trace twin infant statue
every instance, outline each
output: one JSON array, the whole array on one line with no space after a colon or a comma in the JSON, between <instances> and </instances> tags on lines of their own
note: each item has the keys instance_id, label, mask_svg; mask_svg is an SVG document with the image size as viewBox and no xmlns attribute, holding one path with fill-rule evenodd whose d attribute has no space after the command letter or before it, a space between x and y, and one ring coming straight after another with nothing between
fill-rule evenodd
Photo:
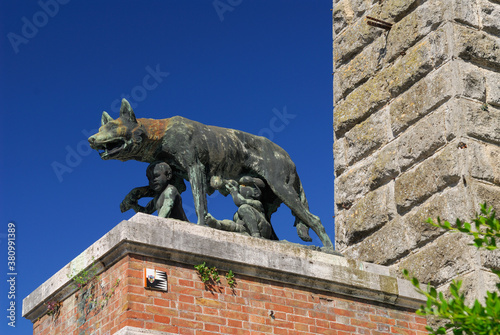
<instances>
[{"instance_id":1,"label":"twin infant statue","mask_svg":"<svg viewBox=\"0 0 500 335\"><path fill-rule=\"evenodd\" d=\"M242 176L239 181L222 179L218 177L211 177L210 186L218 190L224 195L231 194L234 202L238 209L231 220L218 220L208 213L204 221L210 227L226 231L237 232L255 237L273 239L274 232L269 222L264 215L264 208L262 202L262 194L265 184L261 179L249 176ZM166 162L158 161L147 166L146 175L149 182L149 186L134 188L119 205L122 212L132 209L136 212L151 214L157 211L159 217L176 219L189 222L183 209L181 195L173 180L174 175L171 167ZM138 204L138 200L144 197L154 197L145 207Z\"/></svg>"}]
</instances>

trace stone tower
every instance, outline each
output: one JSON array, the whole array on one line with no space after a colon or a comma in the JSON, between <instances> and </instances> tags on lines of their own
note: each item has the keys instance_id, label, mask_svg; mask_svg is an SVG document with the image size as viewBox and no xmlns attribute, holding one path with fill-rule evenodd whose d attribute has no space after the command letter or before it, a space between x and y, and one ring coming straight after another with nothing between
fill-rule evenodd
<instances>
[{"instance_id":1,"label":"stone tower","mask_svg":"<svg viewBox=\"0 0 500 335\"><path fill-rule=\"evenodd\" d=\"M469 240L458 234L446 234L423 222L429 217L453 221L457 218L471 219L485 201L500 214L500 1L494 0L333 0L334 124L335 197L336 213L336 248L348 257L390 266L394 274L400 275L401 268L407 268L422 281L445 287L454 278L462 279L470 297L482 297L497 277L490 272L491 268L500 269L500 253L480 252L468 245Z\"/></svg>"}]
</instances>

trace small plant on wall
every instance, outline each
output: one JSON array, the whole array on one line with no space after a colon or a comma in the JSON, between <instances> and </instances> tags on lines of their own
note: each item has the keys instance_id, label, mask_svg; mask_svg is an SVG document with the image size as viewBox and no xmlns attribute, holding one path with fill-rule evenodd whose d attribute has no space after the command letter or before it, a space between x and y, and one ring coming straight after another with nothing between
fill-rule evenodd
<instances>
[{"instance_id":1,"label":"small plant on wall","mask_svg":"<svg viewBox=\"0 0 500 335\"><path fill-rule=\"evenodd\" d=\"M87 317L91 312L98 313L105 307L119 285L121 279L117 279L110 285L104 285L100 277L97 273L95 261L94 260L89 269L86 269L79 271L73 276L68 275L72 280L78 291L75 295L77 302L77 312L79 316L78 321L79 326L86 322Z\"/></svg>"},{"instance_id":2,"label":"small plant on wall","mask_svg":"<svg viewBox=\"0 0 500 335\"><path fill-rule=\"evenodd\" d=\"M60 308L62 307L62 302L53 300L55 301L50 301L46 303L47 311L47 315L52 316L56 318L58 317L60 312Z\"/></svg>"},{"instance_id":3,"label":"small plant on wall","mask_svg":"<svg viewBox=\"0 0 500 335\"><path fill-rule=\"evenodd\" d=\"M208 267L205 262L202 263L193 267L197 270L201 280L204 284L208 286L217 285L221 283L220 276L218 270L215 266L211 267ZM235 276L232 270L228 270L230 271L226 273L225 277L229 286L232 288L236 285Z\"/></svg>"}]
</instances>

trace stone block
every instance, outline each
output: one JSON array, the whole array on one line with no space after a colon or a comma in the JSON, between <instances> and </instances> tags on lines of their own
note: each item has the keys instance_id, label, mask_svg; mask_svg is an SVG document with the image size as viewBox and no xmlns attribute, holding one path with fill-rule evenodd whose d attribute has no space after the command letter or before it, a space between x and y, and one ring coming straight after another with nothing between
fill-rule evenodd
<instances>
[{"instance_id":1,"label":"stone block","mask_svg":"<svg viewBox=\"0 0 500 335\"><path fill-rule=\"evenodd\" d=\"M426 75L432 70L440 66L445 60L449 59L449 45L446 37L447 31L449 25L442 27L430 34L424 39L411 48L407 50L406 55L397 60L392 67L388 68L385 74L385 78L389 81L389 89L393 97L396 97Z\"/></svg>"},{"instance_id":2,"label":"stone block","mask_svg":"<svg viewBox=\"0 0 500 335\"><path fill-rule=\"evenodd\" d=\"M500 185L500 146L496 145L474 141L470 141L468 148L470 150L468 156L470 163L470 176L485 181L498 185Z\"/></svg>"},{"instance_id":3,"label":"stone block","mask_svg":"<svg viewBox=\"0 0 500 335\"><path fill-rule=\"evenodd\" d=\"M399 59L393 65L382 70L372 78L348 95L345 100L336 105L334 111L334 130L341 135L374 112L388 102L391 97L395 97L402 93L430 72L434 68L439 66L448 56L448 44L445 37L445 31L443 27L436 31L410 49L405 56Z\"/></svg>"},{"instance_id":4,"label":"stone block","mask_svg":"<svg viewBox=\"0 0 500 335\"><path fill-rule=\"evenodd\" d=\"M456 143L450 143L442 150L413 169L406 172L401 175L396 179L395 190L395 199L398 212L403 213L418 204L424 201L434 194L459 181L461 177L462 171L463 160L461 152Z\"/></svg>"},{"instance_id":5,"label":"stone block","mask_svg":"<svg viewBox=\"0 0 500 335\"><path fill-rule=\"evenodd\" d=\"M404 171L416 163L432 155L439 148L446 144L445 110L445 108L440 108L422 119L400 136L398 140L398 160L401 170Z\"/></svg>"},{"instance_id":6,"label":"stone block","mask_svg":"<svg viewBox=\"0 0 500 335\"><path fill-rule=\"evenodd\" d=\"M497 290L495 285L498 281L498 276L488 271L480 270L478 269L470 273L458 276L456 279L462 281L462 284L460 292L464 293L465 297L465 303L470 306L474 303L475 299L478 299L480 303L484 304L487 291L493 292ZM449 290L450 283L448 283L438 288L438 291L441 291L446 298L450 298L451 294Z\"/></svg>"},{"instance_id":7,"label":"stone block","mask_svg":"<svg viewBox=\"0 0 500 335\"><path fill-rule=\"evenodd\" d=\"M373 158L365 160L354 166L350 167L334 180L335 202L338 208L340 208L351 205L358 198L364 195L370 190L368 182L368 171Z\"/></svg>"},{"instance_id":8,"label":"stone block","mask_svg":"<svg viewBox=\"0 0 500 335\"><path fill-rule=\"evenodd\" d=\"M372 0L343 0L334 5L332 13L333 25L333 30L334 34L338 34L346 27L351 24L356 20L361 17L372 4Z\"/></svg>"},{"instance_id":9,"label":"stone block","mask_svg":"<svg viewBox=\"0 0 500 335\"><path fill-rule=\"evenodd\" d=\"M478 6L476 1L464 0L454 0L451 2L444 2L448 7L449 11L447 15L450 20L454 20L461 23L478 28L479 27L479 23Z\"/></svg>"},{"instance_id":10,"label":"stone block","mask_svg":"<svg viewBox=\"0 0 500 335\"><path fill-rule=\"evenodd\" d=\"M481 265L489 269L500 271L500 249L493 250L489 250L481 249L480 251L481 261Z\"/></svg>"},{"instance_id":11,"label":"stone block","mask_svg":"<svg viewBox=\"0 0 500 335\"><path fill-rule=\"evenodd\" d=\"M372 115L366 120L357 125L345 134L347 155L347 164L351 165L356 162L365 157L383 145L389 142L389 117L388 110L383 110Z\"/></svg>"},{"instance_id":12,"label":"stone block","mask_svg":"<svg viewBox=\"0 0 500 335\"><path fill-rule=\"evenodd\" d=\"M374 75L374 73L378 70L382 60L382 54L384 51L386 42L384 37L380 36L353 59L349 63L342 66L335 70L334 81L334 101L336 103L343 98L361 84L365 82Z\"/></svg>"},{"instance_id":13,"label":"stone block","mask_svg":"<svg viewBox=\"0 0 500 335\"><path fill-rule=\"evenodd\" d=\"M459 71L460 85L458 89L457 94L466 97L478 100L483 101L485 100L486 94L485 77L482 69L478 67L468 63L462 62L458 62L457 66Z\"/></svg>"},{"instance_id":14,"label":"stone block","mask_svg":"<svg viewBox=\"0 0 500 335\"><path fill-rule=\"evenodd\" d=\"M389 265L406 256L417 245L413 244L412 239L408 237L406 226L398 219L394 219L385 225L377 231L359 243L343 251L343 254L351 258L384 265Z\"/></svg>"},{"instance_id":15,"label":"stone block","mask_svg":"<svg viewBox=\"0 0 500 335\"><path fill-rule=\"evenodd\" d=\"M410 238L412 238L412 245L422 246L433 240L444 233L444 230L435 227L426 222L430 218L436 223L438 216L442 220L447 220L454 224L457 218L466 219L473 217L474 212L471 205L468 200L464 187L454 187L444 192L436 194L427 200L425 203L406 214L402 218L408 228Z\"/></svg>"},{"instance_id":16,"label":"stone block","mask_svg":"<svg viewBox=\"0 0 500 335\"><path fill-rule=\"evenodd\" d=\"M371 156L346 170L341 176L335 179L335 201L338 208L347 205L351 205L354 201L362 196L395 178L398 174L399 170L396 158L397 148L394 142L391 142Z\"/></svg>"},{"instance_id":17,"label":"stone block","mask_svg":"<svg viewBox=\"0 0 500 335\"><path fill-rule=\"evenodd\" d=\"M384 147L375 154L373 155L373 159L368 169L368 184L370 189L373 190L386 183L396 178L400 173L399 164L397 160L397 143L393 141Z\"/></svg>"},{"instance_id":18,"label":"stone block","mask_svg":"<svg viewBox=\"0 0 500 335\"><path fill-rule=\"evenodd\" d=\"M343 34L336 36L333 46L334 54L334 67L337 68L341 65L346 63L384 32L382 29L370 26L363 19L357 21L346 30ZM420 0L386 0L382 3L379 3L371 7L365 14L389 22L397 22L420 3ZM342 24L337 25L340 28Z\"/></svg>"},{"instance_id":19,"label":"stone block","mask_svg":"<svg viewBox=\"0 0 500 335\"><path fill-rule=\"evenodd\" d=\"M388 102L390 98L390 94L388 90L388 82L378 76L369 80L346 97L346 99L335 106L333 116L334 114L334 130L337 136L343 136L344 133Z\"/></svg>"},{"instance_id":20,"label":"stone block","mask_svg":"<svg viewBox=\"0 0 500 335\"><path fill-rule=\"evenodd\" d=\"M341 224L345 230L343 238L345 244L350 245L358 242L368 235L379 229L393 218L396 212L393 200L394 196L393 183L389 183L372 192L370 192L360 199L348 210L344 213Z\"/></svg>"},{"instance_id":21,"label":"stone block","mask_svg":"<svg viewBox=\"0 0 500 335\"><path fill-rule=\"evenodd\" d=\"M483 66L498 70L500 67L500 38L491 35L485 32L475 30L459 25L455 25L455 52L456 56L464 60Z\"/></svg>"},{"instance_id":22,"label":"stone block","mask_svg":"<svg viewBox=\"0 0 500 335\"><path fill-rule=\"evenodd\" d=\"M433 110L440 106L453 96L453 82L449 79L454 77L453 72L453 64L449 62L414 85L407 91L393 101L390 106L391 126L394 136L396 136Z\"/></svg>"},{"instance_id":23,"label":"stone block","mask_svg":"<svg viewBox=\"0 0 500 335\"><path fill-rule=\"evenodd\" d=\"M436 30L438 26L442 23L444 18L445 6L449 6L449 4L441 1L425 1L422 5L393 25L390 32L387 37L387 53L384 58L384 63L391 62L396 58L405 53L411 47L431 32Z\"/></svg>"},{"instance_id":24,"label":"stone block","mask_svg":"<svg viewBox=\"0 0 500 335\"><path fill-rule=\"evenodd\" d=\"M440 237L430 244L421 249L416 253L412 254L401 261L398 265L398 273L406 269L422 283L429 283L435 286L439 286L460 274L470 271L476 267L477 251L475 247L468 245L472 242L469 237L462 234L449 233Z\"/></svg>"},{"instance_id":25,"label":"stone block","mask_svg":"<svg viewBox=\"0 0 500 335\"><path fill-rule=\"evenodd\" d=\"M485 70L484 72L486 80L486 100L487 104L493 105L499 107L500 107L500 73L498 72L489 71Z\"/></svg>"},{"instance_id":26,"label":"stone block","mask_svg":"<svg viewBox=\"0 0 500 335\"><path fill-rule=\"evenodd\" d=\"M500 144L500 109L494 107L490 105L485 105L480 102L475 102L463 99L459 100L465 114L465 127L467 135L479 139Z\"/></svg>"},{"instance_id":27,"label":"stone block","mask_svg":"<svg viewBox=\"0 0 500 335\"><path fill-rule=\"evenodd\" d=\"M496 36L500 36L500 5L498 2L496 3L486 0L482 0L480 3L480 10L479 14L481 19L481 28L485 31Z\"/></svg>"},{"instance_id":28,"label":"stone block","mask_svg":"<svg viewBox=\"0 0 500 335\"><path fill-rule=\"evenodd\" d=\"M333 58L334 68L336 69L342 65L348 63L351 59L382 34L382 29L376 29L366 24L366 20L362 19L357 21L353 24L341 34L336 36L333 42Z\"/></svg>"},{"instance_id":29,"label":"stone block","mask_svg":"<svg viewBox=\"0 0 500 335\"><path fill-rule=\"evenodd\" d=\"M486 203L488 207L492 207L496 212L498 218L500 215L500 187L475 180L472 180L470 184L474 201L474 208L477 213L480 209L480 205Z\"/></svg>"},{"instance_id":30,"label":"stone block","mask_svg":"<svg viewBox=\"0 0 500 335\"><path fill-rule=\"evenodd\" d=\"M335 176L337 177L342 174L346 167L347 166L346 161L346 160L345 138L342 138L334 140L333 149L334 166Z\"/></svg>"}]
</instances>

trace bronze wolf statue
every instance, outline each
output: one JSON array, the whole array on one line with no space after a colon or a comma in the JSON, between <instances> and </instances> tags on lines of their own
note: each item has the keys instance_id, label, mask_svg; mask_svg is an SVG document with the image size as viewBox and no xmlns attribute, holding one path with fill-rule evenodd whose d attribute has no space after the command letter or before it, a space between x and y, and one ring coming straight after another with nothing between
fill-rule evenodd
<instances>
[{"instance_id":1,"label":"bronze wolf statue","mask_svg":"<svg viewBox=\"0 0 500 335\"><path fill-rule=\"evenodd\" d=\"M198 223L204 225L207 214L207 202L206 195L215 192L209 183L212 177L237 180L242 176L254 176L265 181L267 189L264 201L265 214L268 219L281 203L285 203L291 210L296 219L295 224L299 236L306 241L311 241L308 231L309 227L317 234L325 248L333 249L333 245L319 218L310 212L303 188L294 164L287 153L280 147L266 138L236 130L206 125L178 116L160 120L150 119L137 119L129 103L123 98L119 118L115 120L103 111L99 132L88 139L91 147L99 152L103 160L114 159L123 161L134 160L150 163L157 161L165 161L183 178L191 183Z\"/></svg>"}]
</instances>

